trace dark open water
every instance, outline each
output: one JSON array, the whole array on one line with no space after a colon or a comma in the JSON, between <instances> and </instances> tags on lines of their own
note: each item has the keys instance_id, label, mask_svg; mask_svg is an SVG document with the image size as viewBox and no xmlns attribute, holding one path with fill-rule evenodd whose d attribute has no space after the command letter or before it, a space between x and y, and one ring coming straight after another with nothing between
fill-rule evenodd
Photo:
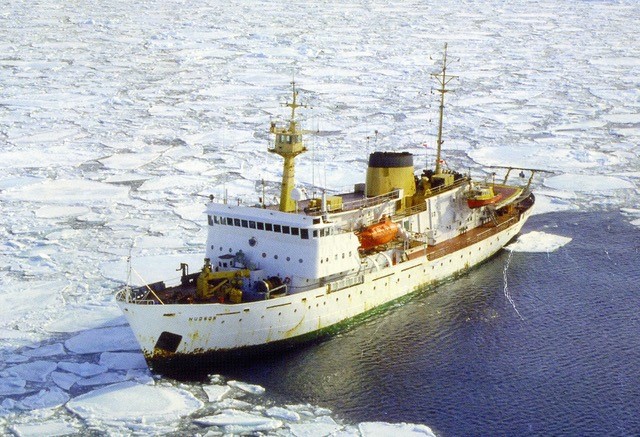
<instances>
[{"instance_id":1,"label":"dark open water","mask_svg":"<svg viewBox=\"0 0 640 437\"><path fill-rule=\"evenodd\" d=\"M536 230L573 238L571 242L553 253L512 253L505 251L468 274L408 300L374 316L323 343L312 345L265 364L259 364L236 371L239 379L260 384L285 402L310 402L327 407L349 422L376 421L425 423L442 436L477 435L640 435L640 231L617 212L551 213L532 217L522 233ZM507 263L508 292L520 314L515 311L505 295L503 273Z\"/></svg>"}]
</instances>

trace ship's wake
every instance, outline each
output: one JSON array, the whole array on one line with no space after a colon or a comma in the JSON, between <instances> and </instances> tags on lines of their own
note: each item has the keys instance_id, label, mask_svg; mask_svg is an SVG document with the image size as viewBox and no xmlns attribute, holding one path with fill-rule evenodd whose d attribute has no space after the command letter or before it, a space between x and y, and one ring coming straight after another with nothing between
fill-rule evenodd
<instances>
[{"instance_id":1,"label":"ship's wake","mask_svg":"<svg viewBox=\"0 0 640 437\"><path fill-rule=\"evenodd\" d=\"M516 306L514 301L511 296L508 287L508 280L507 273L513 253L513 251L509 251L509 254L503 270L503 279L504 285L503 292L506 298L513 308L521 320L525 320L524 319L518 310Z\"/></svg>"}]
</instances>

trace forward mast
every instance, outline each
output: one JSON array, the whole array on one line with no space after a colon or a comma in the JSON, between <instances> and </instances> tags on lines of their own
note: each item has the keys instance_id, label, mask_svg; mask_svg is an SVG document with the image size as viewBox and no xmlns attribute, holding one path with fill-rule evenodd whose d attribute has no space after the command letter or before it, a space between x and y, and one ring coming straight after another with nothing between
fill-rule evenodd
<instances>
[{"instance_id":1,"label":"forward mast","mask_svg":"<svg viewBox=\"0 0 640 437\"><path fill-rule=\"evenodd\" d=\"M283 212L296 212L296 201L292 198L291 193L295 186L295 157L307 151L303 143L302 136L303 131L295 117L295 112L298 107L306 107L297 103L297 99L298 93L295 86L295 80L292 83L292 101L284 105L291 108L291 116L288 124L281 127L277 126L275 122L271 122L270 133L275 135L274 147L268 149L269 152L274 153L280 156L284 159L282 176L279 210Z\"/></svg>"}]
</instances>

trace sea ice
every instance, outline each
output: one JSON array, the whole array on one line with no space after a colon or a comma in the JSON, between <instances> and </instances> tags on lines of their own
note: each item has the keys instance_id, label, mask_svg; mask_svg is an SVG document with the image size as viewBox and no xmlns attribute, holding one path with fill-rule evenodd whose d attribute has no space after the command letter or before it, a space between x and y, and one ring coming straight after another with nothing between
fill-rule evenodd
<instances>
[{"instance_id":1,"label":"sea ice","mask_svg":"<svg viewBox=\"0 0 640 437\"><path fill-rule=\"evenodd\" d=\"M26 392L25 388L26 384L26 380L20 377L7 376L3 376L0 379L0 396L5 396L9 395L22 394ZM2 375L1 371L0 375Z\"/></svg>"},{"instance_id":2,"label":"sea ice","mask_svg":"<svg viewBox=\"0 0 640 437\"><path fill-rule=\"evenodd\" d=\"M65 349L61 343L56 343L47 345L22 351L22 354L29 357L46 357L62 355L66 353Z\"/></svg>"},{"instance_id":3,"label":"sea ice","mask_svg":"<svg viewBox=\"0 0 640 437\"><path fill-rule=\"evenodd\" d=\"M526 234L518 236L518 239L504 248L516 252L552 252L569 243L572 239L567 237L545 233L540 231L532 231Z\"/></svg>"},{"instance_id":4,"label":"sea ice","mask_svg":"<svg viewBox=\"0 0 640 437\"><path fill-rule=\"evenodd\" d=\"M301 418L299 413L283 407L273 406L275 407L268 408L265 412L266 415L270 417L284 420L288 422L299 422Z\"/></svg>"},{"instance_id":5,"label":"sea ice","mask_svg":"<svg viewBox=\"0 0 640 437\"><path fill-rule=\"evenodd\" d=\"M109 351L135 351L139 350L139 346L129 326L122 327L113 327L94 329L83 332L65 341L65 347L74 353L81 354L95 353Z\"/></svg>"},{"instance_id":6,"label":"sea ice","mask_svg":"<svg viewBox=\"0 0 640 437\"><path fill-rule=\"evenodd\" d=\"M610 176L596 175L564 174L544 179L544 185L548 187L560 190L587 192L591 192L606 191L622 189L632 189L636 187L630 182L620 178Z\"/></svg>"},{"instance_id":7,"label":"sea ice","mask_svg":"<svg viewBox=\"0 0 640 437\"><path fill-rule=\"evenodd\" d=\"M147 369L147 364L142 353L136 352L105 352L100 355L99 364L113 370Z\"/></svg>"},{"instance_id":8,"label":"sea ice","mask_svg":"<svg viewBox=\"0 0 640 437\"><path fill-rule=\"evenodd\" d=\"M58 368L64 371L72 373L84 378L94 376L105 372L108 370L106 366L104 366L86 362L81 363L69 362L58 362Z\"/></svg>"},{"instance_id":9,"label":"sea ice","mask_svg":"<svg viewBox=\"0 0 640 437\"><path fill-rule=\"evenodd\" d=\"M172 387L153 385L143 385L133 382L123 382L94 390L74 398L67 403L67 408L90 423L97 424L105 423L110 424L124 424L128 426L145 424L150 425L157 425L170 423L201 408L204 404L187 391Z\"/></svg>"},{"instance_id":10,"label":"sea ice","mask_svg":"<svg viewBox=\"0 0 640 437\"><path fill-rule=\"evenodd\" d=\"M99 374L95 376L79 380L75 383L79 386L85 386L83 387L91 386L104 385L117 383L126 381L130 378L125 374L113 372L109 372L107 373Z\"/></svg>"},{"instance_id":11,"label":"sea ice","mask_svg":"<svg viewBox=\"0 0 640 437\"><path fill-rule=\"evenodd\" d=\"M224 428L225 433L230 434L245 434L268 431L272 431L282 427L283 422L274 419L251 413L231 409L225 410L218 414L195 419L194 422L205 426L218 426Z\"/></svg>"},{"instance_id":12,"label":"sea ice","mask_svg":"<svg viewBox=\"0 0 640 437\"><path fill-rule=\"evenodd\" d=\"M396 435L406 437L435 437L436 435L428 426L424 425L400 423L396 424L381 422L363 422L358 425L358 428L362 437L384 437Z\"/></svg>"},{"instance_id":13,"label":"sea ice","mask_svg":"<svg viewBox=\"0 0 640 437\"><path fill-rule=\"evenodd\" d=\"M108 157L99 159L100 162L107 168L119 170L132 170L140 168L147 164L151 163L160 157L160 154L154 153L146 153L139 152L135 153L120 153L112 155Z\"/></svg>"},{"instance_id":14,"label":"sea ice","mask_svg":"<svg viewBox=\"0 0 640 437\"><path fill-rule=\"evenodd\" d=\"M61 388L68 391L81 377L72 373L60 372L55 371L51 373L51 377L54 383Z\"/></svg>"},{"instance_id":15,"label":"sea ice","mask_svg":"<svg viewBox=\"0 0 640 437\"><path fill-rule=\"evenodd\" d=\"M43 206L36 210L35 213L36 217L41 218L64 218L80 216L89 213L90 209L84 206Z\"/></svg>"},{"instance_id":16,"label":"sea ice","mask_svg":"<svg viewBox=\"0 0 640 437\"><path fill-rule=\"evenodd\" d=\"M45 389L41 390L36 394L21 399L18 406L23 409L33 410L37 409L54 408L64 405L70 398L69 394L55 386L49 389Z\"/></svg>"},{"instance_id":17,"label":"sea ice","mask_svg":"<svg viewBox=\"0 0 640 437\"><path fill-rule=\"evenodd\" d=\"M113 202L119 199L126 199L129 189L126 187L120 187L93 181L80 179L76 180L66 179L59 179L57 180L48 180L41 182L7 190L3 193L0 193L0 199L4 199L18 201L43 202L61 204L83 204L89 201L93 204L100 204Z\"/></svg>"},{"instance_id":18,"label":"sea ice","mask_svg":"<svg viewBox=\"0 0 640 437\"><path fill-rule=\"evenodd\" d=\"M261 395L265 393L265 388L261 386L252 384L245 383L240 381L231 380L227 383L230 387L235 388L250 394L257 395Z\"/></svg>"},{"instance_id":19,"label":"sea ice","mask_svg":"<svg viewBox=\"0 0 640 437\"><path fill-rule=\"evenodd\" d=\"M8 290L2 291L2 305L0 305L0 326L6 326L17 320L24 319L28 315L37 311L41 312L43 308L52 307L61 304L58 292L69 285L67 281L60 280L58 281L32 281L25 283L17 283ZM0 331L0 339L5 336ZM37 307L33 306L34 301L38 303Z\"/></svg>"},{"instance_id":20,"label":"sea ice","mask_svg":"<svg viewBox=\"0 0 640 437\"><path fill-rule=\"evenodd\" d=\"M208 397L209 402L217 402L221 400L224 396L228 394L230 390L230 386L216 385L205 385L202 387Z\"/></svg>"},{"instance_id":21,"label":"sea ice","mask_svg":"<svg viewBox=\"0 0 640 437\"><path fill-rule=\"evenodd\" d=\"M49 437L66 436L80 434L80 429L69 423L59 420L54 420L41 423L14 424L10 427L11 431L15 433L18 437L38 437L45 436Z\"/></svg>"},{"instance_id":22,"label":"sea ice","mask_svg":"<svg viewBox=\"0 0 640 437\"><path fill-rule=\"evenodd\" d=\"M32 361L34 362L25 363L5 368L0 372L0 376L5 377L14 377L21 378L27 381L38 382L45 382L50 374L52 372L57 368L57 364L49 361Z\"/></svg>"},{"instance_id":23,"label":"sea ice","mask_svg":"<svg viewBox=\"0 0 640 437\"><path fill-rule=\"evenodd\" d=\"M70 306L57 318L46 324L45 328L48 332L59 333L68 333L77 332L100 327L120 326L126 323L121 311L115 304L109 305L95 305L85 304L87 305Z\"/></svg>"},{"instance_id":24,"label":"sea ice","mask_svg":"<svg viewBox=\"0 0 640 437\"><path fill-rule=\"evenodd\" d=\"M321 435L324 436L335 435L339 433L344 427L338 424L331 418L327 419L325 415L324 417L315 419L313 422L289 424L289 428L294 436L299 437L313 437Z\"/></svg>"}]
</instances>

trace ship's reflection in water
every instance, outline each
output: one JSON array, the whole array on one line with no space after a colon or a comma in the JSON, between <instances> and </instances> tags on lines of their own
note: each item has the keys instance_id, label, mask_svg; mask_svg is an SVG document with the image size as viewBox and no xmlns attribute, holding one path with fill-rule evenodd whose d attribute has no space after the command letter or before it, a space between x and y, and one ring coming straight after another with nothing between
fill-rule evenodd
<instances>
[{"instance_id":1,"label":"ship's reflection in water","mask_svg":"<svg viewBox=\"0 0 640 437\"><path fill-rule=\"evenodd\" d=\"M640 421L636 414L640 404L635 387L640 377L640 317L636 310L640 304L637 286L640 281L639 233L618 214L564 213L533 216L527 229L544 229L548 232L573 238L571 243L552 253L512 253L504 251L468 274L389 307L324 342L278 356L263 364L250 364L229 373L241 379L266 386L269 392L289 402L309 402L332 408L350 421L382 420L389 422L425 423L438 433L451 435L504 433L507 429L516 434L547 433L640 432ZM521 317L504 294L504 265L510 260L507 272L509 293ZM603 221L610 225L606 235L601 232Z\"/></svg>"}]
</instances>

